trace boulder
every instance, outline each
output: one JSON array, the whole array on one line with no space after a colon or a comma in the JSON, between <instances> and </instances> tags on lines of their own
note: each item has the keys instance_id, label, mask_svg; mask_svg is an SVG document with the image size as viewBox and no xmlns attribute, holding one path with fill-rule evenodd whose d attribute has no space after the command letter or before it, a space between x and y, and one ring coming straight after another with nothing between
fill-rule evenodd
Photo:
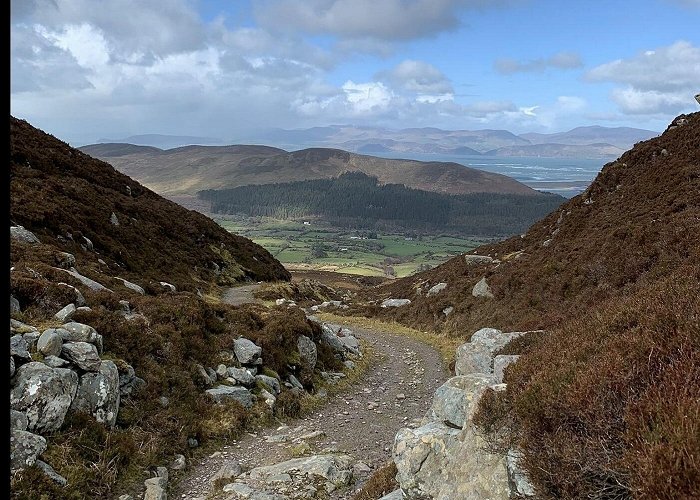
<instances>
[{"instance_id":1,"label":"boulder","mask_svg":"<svg viewBox=\"0 0 700 500\"><path fill-rule=\"evenodd\" d=\"M47 443L45 438L37 434L26 431L14 429L10 431L10 467L11 471L20 470L35 464L38 456L45 451L47 447Z\"/></svg>"},{"instance_id":2,"label":"boulder","mask_svg":"<svg viewBox=\"0 0 700 500\"><path fill-rule=\"evenodd\" d=\"M62 368L52 368L40 362L30 362L20 367L15 376L15 383L10 392L10 405L13 410L24 412L28 420L27 430L39 432L52 432L57 430L62 426L67 412L76 393L78 385L78 375L73 370Z\"/></svg>"},{"instance_id":3,"label":"boulder","mask_svg":"<svg viewBox=\"0 0 700 500\"><path fill-rule=\"evenodd\" d=\"M317 348L314 342L308 337L300 334L297 341L297 347L303 367L313 372L317 362Z\"/></svg>"},{"instance_id":4,"label":"boulder","mask_svg":"<svg viewBox=\"0 0 700 500\"><path fill-rule=\"evenodd\" d=\"M225 481L229 481L234 479L243 473L243 469L238 461L234 459L230 459L230 460L223 464L219 469L209 480L212 485L220 480Z\"/></svg>"},{"instance_id":5,"label":"boulder","mask_svg":"<svg viewBox=\"0 0 700 500\"><path fill-rule=\"evenodd\" d=\"M304 388L300 381L292 374L289 374L288 377L289 382L292 386L297 388L303 390Z\"/></svg>"},{"instance_id":6,"label":"boulder","mask_svg":"<svg viewBox=\"0 0 700 500\"><path fill-rule=\"evenodd\" d=\"M456 375L465 375L471 373L484 373L488 374L493 373L493 356L495 352L502 348L510 341L523 335L528 332L513 332L505 333L499 330L491 328L484 328L479 330L472 335L471 341L459 346L456 352L455 363L455 371Z\"/></svg>"},{"instance_id":7,"label":"boulder","mask_svg":"<svg viewBox=\"0 0 700 500\"><path fill-rule=\"evenodd\" d=\"M54 315L55 319L62 322L70 320L76 311L76 305L72 303L64 307Z\"/></svg>"},{"instance_id":8,"label":"boulder","mask_svg":"<svg viewBox=\"0 0 700 500\"><path fill-rule=\"evenodd\" d=\"M262 481L269 480L270 478L287 474L291 476L304 476L308 477L315 476L320 477L331 483L337 487L348 485L352 477L352 466L353 460L349 455L339 454L325 454L293 459L272 465L257 467L249 471L248 477L255 481Z\"/></svg>"},{"instance_id":9,"label":"boulder","mask_svg":"<svg viewBox=\"0 0 700 500\"><path fill-rule=\"evenodd\" d=\"M262 383L270 389L276 394L279 394L281 391L280 383L276 378L265 375L260 374L255 376L255 380Z\"/></svg>"},{"instance_id":10,"label":"boulder","mask_svg":"<svg viewBox=\"0 0 700 500\"><path fill-rule=\"evenodd\" d=\"M74 364L81 369L87 371L97 371L100 369L101 361L97 349L93 344L86 342L67 342L63 344L61 352L62 357Z\"/></svg>"},{"instance_id":11,"label":"boulder","mask_svg":"<svg viewBox=\"0 0 700 500\"><path fill-rule=\"evenodd\" d=\"M93 328L91 326L75 322L70 322L62 325L61 329L57 329L62 337L64 342L88 342L95 345L101 354L103 350L103 337Z\"/></svg>"},{"instance_id":12,"label":"boulder","mask_svg":"<svg viewBox=\"0 0 700 500\"><path fill-rule=\"evenodd\" d=\"M476 283L472 289L472 296L476 297L487 298L495 298L490 287L487 282L484 276L480 281Z\"/></svg>"},{"instance_id":13,"label":"boulder","mask_svg":"<svg viewBox=\"0 0 700 500\"><path fill-rule=\"evenodd\" d=\"M242 364L256 364L262 353L262 348L258 346L248 339L242 337L234 341L234 352L238 361Z\"/></svg>"},{"instance_id":14,"label":"boulder","mask_svg":"<svg viewBox=\"0 0 700 500\"><path fill-rule=\"evenodd\" d=\"M40 336L37 341L37 350L46 356L51 356L55 357L60 355L63 344L63 340L60 334L54 329L46 329Z\"/></svg>"},{"instance_id":15,"label":"boulder","mask_svg":"<svg viewBox=\"0 0 700 500\"><path fill-rule=\"evenodd\" d=\"M461 429L470 420L476 409L479 399L485 390L495 382L493 376L485 374L471 374L467 375L452 377L436 390L431 407L425 418L443 423L447 425Z\"/></svg>"},{"instance_id":16,"label":"boulder","mask_svg":"<svg viewBox=\"0 0 700 500\"><path fill-rule=\"evenodd\" d=\"M97 372L88 372L81 376L77 392L70 409L74 411L81 411L93 415L98 422L103 423L111 427L115 426L120 403L120 395L119 374L114 361L107 360L101 362Z\"/></svg>"},{"instance_id":17,"label":"boulder","mask_svg":"<svg viewBox=\"0 0 700 500\"><path fill-rule=\"evenodd\" d=\"M17 430L26 431L28 424L28 420L26 415L22 412L10 408L10 430Z\"/></svg>"},{"instance_id":18,"label":"boulder","mask_svg":"<svg viewBox=\"0 0 700 500\"><path fill-rule=\"evenodd\" d=\"M339 337L339 339L343 345L346 351L358 356L360 355L360 345L359 341L355 336L351 335L344 335L346 336Z\"/></svg>"},{"instance_id":19,"label":"boulder","mask_svg":"<svg viewBox=\"0 0 700 500\"><path fill-rule=\"evenodd\" d=\"M74 255L70 253L66 252L59 252L55 257L56 261L61 267L66 268L74 267L76 263L76 260Z\"/></svg>"},{"instance_id":20,"label":"boulder","mask_svg":"<svg viewBox=\"0 0 700 500\"><path fill-rule=\"evenodd\" d=\"M31 244L37 244L41 242L36 235L30 231L20 225L18 226L10 226L10 236L13 240Z\"/></svg>"},{"instance_id":21,"label":"boulder","mask_svg":"<svg viewBox=\"0 0 700 500\"><path fill-rule=\"evenodd\" d=\"M65 272L69 274L79 281L84 285L94 291L105 291L113 292L103 285L81 274L73 267L68 270L57 268L53 268Z\"/></svg>"},{"instance_id":22,"label":"boulder","mask_svg":"<svg viewBox=\"0 0 700 500\"><path fill-rule=\"evenodd\" d=\"M123 283L125 287L138 293L142 295L145 295L145 290L140 286L125 279L118 277L113 277L118 280L119 280Z\"/></svg>"},{"instance_id":23,"label":"boulder","mask_svg":"<svg viewBox=\"0 0 700 500\"><path fill-rule=\"evenodd\" d=\"M15 373L16 369L14 359L11 355L10 358L10 377L13 377Z\"/></svg>"},{"instance_id":24,"label":"boulder","mask_svg":"<svg viewBox=\"0 0 700 500\"><path fill-rule=\"evenodd\" d=\"M259 393L259 397L263 399L263 400L270 408L274 408L274 406L276 402L276 397L265 389L261 389Z\"/></svg>"},{"instance_id":25,"label":"boulder","mask_svg":"<svg viewBox=\"0 0 700 500\"><path fill-rule=\"evenodd\" d=\"M66 478L57 473L50 465L40 460L36 460L35 464L44 474L46 476L53 481L62 486L66 486L67 482Z\"/></svg>"},{"instance_id":26,"label":"boulder","mask_svg":"<svg viewBox=\"0 0 700 500\"><path fill-rule=\"evenodd\" d=\"M437 294L443 290L447 287L447 283L443 282L442 282L435 285L428 290L427 295L428 296L433 296Z\"/></svg>"},{"instance_id":27,"label":"boulder","mask_svg":"<svg viewBox=\"0 0 700 500\"><path fill-rule=\"evenodd\" d=\"M520 465L522 458L522 453L515 449L510 449L506 455L508 477L511 489L514 494L521 497L535 497L535 491L533 486L525 472Z\"/></svg>"},{"instance_id":28,"label":"boulder","mask_svg":"<svg viewBox=\"0 0 700 500\"><path fill-rule=\"evenodd\" d=\"M167 492L166 494L167 481L165 478L161 477L148 478L144 483L145 489L143 500L167 500Z\"/></svg>"},{"instance_id":29,"label":"boulder","mask_svg":"<svg viewBox=\"0 0 700 500\"><path fill-rule=\"evenodd\" d=\"M503 380L504 372L507 367L518 360L520 356L518 355L499 355L494 357L493 364L493 369L494 377L497 383L501 383Z\"/></svg>"},{"instance_id":30,"label":"boulder","mask_svg":"<svg viewBox=\"0 0 700 500\"><path fill-rule=\"evenodd\" d=\"M21 310L19 302L16 298L11 295L10 296L10 315L15 314L21 312Z\"/></svg>"},{"instance_id":31,"label":"boulder","mask_svg":"<svg viewBox=\"0 0 700 500\"><path fill-rule=\"evenodd\" d=\"M43 359L43 363L52 368L60 368L64 367L69 364L69 362L59 357L52 355L48 355Z\"/></svg>"},{"instance_id":32,"label":"boulder","mask_svg":"<svg viewBox=\"0 0 700 500\"><path fill-rule=\"evenodd\" d=\"M336 333L341 328L337 328L327 323L322 323L322 331L321 342L329 346L335 354L344 354L345 348L339 337L338 337Z\"/></svg>"},{"instance_id":33,"label":"boulder","mask_svg":"<svg viewBox=\"0 0 700 500\"><path fill-rule=\"evenodd\" d=\"M382 496L379 500L403 500L404 497L401 489L398 489L386 495Z\"/></svg>"},{"instance_id":34,"label":"boulder","mask_svg":"<svg viewBox=\"0 0 700 500\"><path fill-rule=\"evenodd\" d=\"M392 307L399 307L407 305L411 303L410 299L398 299L388 298L390 299L385 299L381 304L382 309L383 308Z\"/></svg>"},{"instance_id":35,"label":"boulder","mask_svg":"<svg viewBox=\"0 0 700 500\"><path fill-rule=\"evenodd\" d=\"M69 288L73 290L74 296L74 300L73 302L79 310L81 306L85 306L86 302L84 297L78 288L66 283L60 282L57 284L60 286L64 286Z\"/></svg>"},{"instance_id":36,"label":"boulder","mask_svg":"<svg viewBox=\"0 0 700 500\"><path fill-rule=\"evenodd\" d=\"M11 333L16 334L25 334L31 332L37 331L37 328L34 327L21 322L14 319L10 319L10 329Z\"/></svg>"},{"instance_id":37,"label":"boulder","mask_svg":"<svg viewBox=\"0 0 700 500\"><path fill-rule=\"evenodd\" d=\"M471 254L464 255L465 261L468 265L489 264L493 263L494 259L488 256L477 255Z\"/></svg>"},{"instance_id":38,"label":"boulder","mask_svg":"<svg viewBox=\"0 0 700 500\"><path fill-rule=\"evenodd\" d=\"M31 360L31 356L28 350L27 342L22 335L17 334L10 337L10 354L20 360Z\"/></svg>"},{"instance_id":39,"label":"boulder","mask_svg":"<svg viewBox=\"0 0 700 500\"><path fill-rule=\"evenodd\" d=\"M255 383L256 378L248 369L242 368L229 367L227 370L228 376L234 379L238 384L243 385L248 387L252 387Z\"/></svg>"},{"instance_id":40,"label":"boulder","mask_svg":"<svg viewBox=\"0 0 700 500\"><path fill-rule=\"evenodd\" d=\"M236 401L241 404L246 408L252 408L255 398L256 397L246 389L239 386L233 386L219 385L213 388L204 391L211 396L217 404L229 401Z\"/></svg>"}]
</instances>

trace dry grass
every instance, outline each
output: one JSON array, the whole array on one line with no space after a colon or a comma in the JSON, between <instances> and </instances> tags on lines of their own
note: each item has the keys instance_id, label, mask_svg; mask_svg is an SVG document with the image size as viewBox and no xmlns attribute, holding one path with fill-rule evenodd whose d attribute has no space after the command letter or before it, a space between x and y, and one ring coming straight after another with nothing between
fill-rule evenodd
<instances>
[{"instance_id":1,"label":"dry grass","mask_svg":"<svg viewBox=\"0 0 700 500\"><path fill-rule=\"evenodd\" d=\"M359 492L353 498L353 500L376 500L389 493L396 490L399 486L395 478L397 473L397 469L395 463L391 461L376 470L373 474L363 485Z\"/></svg>"}]
</instances>

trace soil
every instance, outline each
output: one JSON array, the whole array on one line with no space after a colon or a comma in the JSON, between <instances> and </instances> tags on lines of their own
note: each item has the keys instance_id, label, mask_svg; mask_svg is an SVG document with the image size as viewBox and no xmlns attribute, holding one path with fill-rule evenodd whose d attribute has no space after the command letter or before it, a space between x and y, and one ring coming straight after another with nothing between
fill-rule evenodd
<instances>
[{"instance_id":1,"label":"soil","mask_svg":"<svg viewBox=\"0 0 700 500\"><path fill-rule=\"evenodd\" d=\"M355 384L349 386L346 391L327 397L326 402L304 418L281 422L279 427L263 429L256 433L249 433L196 463L189 464L188 474L177 485L173 492L173 498L188 498L205 497L213 492L209 480L227 461L236 460L247 470L257 466L274 464L298 456L299 436L320 430L323 435L306 441L311 447L304 455L332 452L346 453L368 467L356 467L355 475L358 479L350 489L334 491L330 498L339 499L350 498L366 478L390 459L395 434L401 427L416 426L429 408L435 390L449 376L438 352L430 346L412 338L397 334L349 327L358 338L369 346L373 359L366 371ZM242 299L239 287L223 297L238 300Z\"/></svg>"}]
</instances>

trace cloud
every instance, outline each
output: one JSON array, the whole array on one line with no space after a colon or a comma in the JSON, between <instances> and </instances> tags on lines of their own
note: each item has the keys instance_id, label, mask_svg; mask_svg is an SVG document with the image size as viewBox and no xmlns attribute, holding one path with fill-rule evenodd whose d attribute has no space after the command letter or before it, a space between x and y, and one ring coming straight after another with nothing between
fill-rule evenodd
<instances>
[{"instance_id":1,"label":"cloud","mask_svg":"<svg viewBox=\"0 0 700 500\"><path fill-rule=\"evenodd\" d=\"M697 91L697 86L700 81L700 49L685 41L679 41L669 46L643 52L629 59L620 59L595 67L585 75L586 80L592 82L611 82L625 85L612 90L611 98L619 107L622 112L628 114L675 114L691 107L694 101L693 96Z\"/></svg>"},{"instance_id":2,"label":"cloud","mask_svg":"<svg viewBox=\"0 0 700 500\"><path fill-rule=\"evenodd\" d=\"M508 58L500 59L494 62L494 67L497 72L503 74L510 74L522 72L542 72L549 68L560 69L574 69L584 66L580 57L577 53L560 52L550 57L537 59L523 62Z\"/></svg>"},{"instance_id":3,"label":"cloud","mask_svg":"<svg viewBox=\"0 0 700 500\"><path fill-rule=\"evenodd\" d=\"M442 32L454 30L460 25L459 15L461 11L472 8L482 8L512 3L506 0L310 0L259 0L254 4L255 16L259 23L273 31L288 31L332 35L340 38L403 41L433 36Z\"/></svg>"},{"instance_id":4,"label":"cloud","mask_svg":"<svg viewBox=\"0 0 700 500\"><path fill-rule=\"evenodd\" d=\"M404 60L392 69L378 73L376 79L388 81L393 86L411 92L424 95L427 94L437 95L448 94L453 94L454 90L449 80L442 72L432 65L424 61L410 60Z\"/></svg>"}]
</instances>

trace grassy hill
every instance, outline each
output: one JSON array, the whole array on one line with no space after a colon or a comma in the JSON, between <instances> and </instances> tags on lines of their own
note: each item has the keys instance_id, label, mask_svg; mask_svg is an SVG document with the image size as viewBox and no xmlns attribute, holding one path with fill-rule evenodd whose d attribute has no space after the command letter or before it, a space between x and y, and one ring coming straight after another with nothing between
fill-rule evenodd
<instances>
[{"instance_id":1,"label":"grassy hill","mask_svg":"<svg viewBox=\"0 0 700 500\"><path fill-rule=\"evenodd\" d=\"M352 153L337 149L313 148L290 152L265 146L190 146L168 150L138 149L129 144L122 145L122 151L117 144L98 144L79 148L84 152L108 162L117 169L164 196L181 195L194 195L200 190L232 188L240 186L334 178L345 172L361 172L378 178L381 184L402 184L412 188L441 193L462 194L478 192L537 196L538 192L506 176L468 168L455 163L431 162L397 159L387 159Z\"/></svg>"},{"instance_id":2,"label":"grassy hill","mask_svg":"<svg viewBox=\"0 0 700 500\"><path fill-rule=\"evenodd\" d=\"M520 361L506 372L507 391L484 398L479 419L486 428L500 432L506 449L514 443L525 452L524 465L537 490L538 498L696 498L700 497L700 291L700 113L679 116L660 137L641 142L613 162L607 164L589 188L532 226L525 234L469 252L493 258L489 263L460 256L433 270L378 286L367 297L368 305L355 311L416 327L468 338L477 328L492 327L510 331L546 330L503 352L525 352ZM376 302L388 297L412 299L409 306L381 309ZM493 297L472 295L473 286L485 278ZM429 296L424 292L441 281L448 284L442 292Z\"/></svg>"}]
</instances>

